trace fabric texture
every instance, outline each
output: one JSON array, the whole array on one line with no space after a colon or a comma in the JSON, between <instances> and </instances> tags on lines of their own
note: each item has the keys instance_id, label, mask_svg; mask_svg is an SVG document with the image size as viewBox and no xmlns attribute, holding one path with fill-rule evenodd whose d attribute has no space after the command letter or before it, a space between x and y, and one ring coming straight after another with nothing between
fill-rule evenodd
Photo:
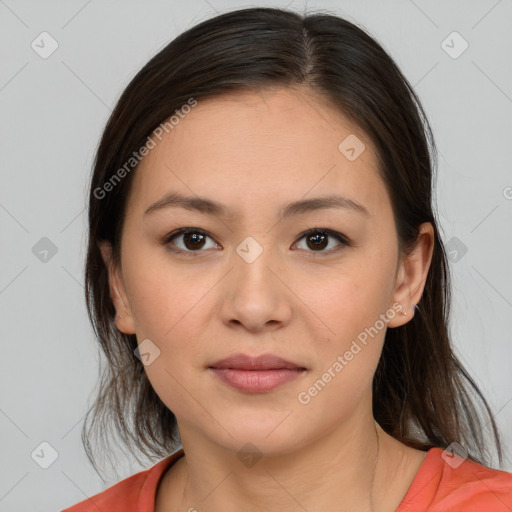
<instances>
[{"instance_id":1,"label":"fabric texture","mask_svg":"<svg viewBox=\"0 0 512 512\"><path fill-rule=\"evenodd\" d=\"M401 503L395 512L512 512L512 473L488 468L469 460L447 457L441 448L431 448L429 451ZM166 470L184 454L183 449L179 450L147 470L134 474L101 492L60 512L154 512L157 487Z\"/></svg>"},{"instance_id":2,"label":"fabric texture","mask_svg":"<svg viewBox=\"0 0 512 512\"><path fill-rule=\"evenodd\" d=\"M157 487L166 470L184 454L183 449L181 449L168 457L162 460L152 467L146 470L127 477L116 484L97 494L80 502L75 505L60 512L154 512L155 502Z\"/></svg>"}]
</instances>

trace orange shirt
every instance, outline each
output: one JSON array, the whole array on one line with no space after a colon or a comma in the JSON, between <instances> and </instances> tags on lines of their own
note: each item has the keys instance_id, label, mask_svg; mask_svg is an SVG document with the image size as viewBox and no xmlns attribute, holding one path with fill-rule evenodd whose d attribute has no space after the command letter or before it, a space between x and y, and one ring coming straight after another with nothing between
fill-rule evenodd
<instances>
[{"instance_id":1,"label":"orange shirt","mask_svg":"<svg viewBox=\"0 0 512 512\"><path fill-rule=\"evenodd\" d=\"M396 512L512 512L512 473L488 468L468 460L464 460L461 465L449 464L442 458L443 450L439 448L430 448L421 466ZM182 448L151 468L133 475L103 491L61 512L154 512L154 508L157 486L166 469L184 454Z\"/></svg>"}]
</instances>

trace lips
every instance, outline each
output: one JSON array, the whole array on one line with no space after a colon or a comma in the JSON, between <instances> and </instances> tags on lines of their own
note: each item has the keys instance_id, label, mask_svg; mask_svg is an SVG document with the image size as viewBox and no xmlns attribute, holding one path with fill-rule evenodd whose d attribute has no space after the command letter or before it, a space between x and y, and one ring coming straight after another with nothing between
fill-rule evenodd
<instances>
[{"instance_id":1,"label":"lips","mask_svg":"<svg viewBox=\"0 0 512 512\"><path fill-rule=\"evenodd\" d=\"M218 361L209 366L210 368L219 369L253 370L255 371L260 370L293 369L305 369L304 367L279 357L272 354L264 354L256 357L252 357L244 354L235 354L224 359Z\"/></svg>"},{"instance_id":2,"label":"lips","mask_svg":"<svg viewBox=\"0 0 512 512\"><path fill-rule=\"evenodd\" d=\"M261 393L268 392L286 383L294 380L304 374L307 370L303 367L297 364L271 354L261 355L257 357L253 357L243 354L236 354L218 361L207 368L225 384L239 391L250 393Z\"/></svg>"}]
</instances>

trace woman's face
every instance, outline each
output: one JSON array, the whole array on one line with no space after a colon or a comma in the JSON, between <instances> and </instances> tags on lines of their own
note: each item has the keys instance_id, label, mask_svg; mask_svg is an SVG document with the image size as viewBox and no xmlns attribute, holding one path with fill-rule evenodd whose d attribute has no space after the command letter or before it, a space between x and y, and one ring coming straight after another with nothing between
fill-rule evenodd
<instances>
[{"instance_id":1,"label":"woman's face","mask_svg":"<svg viewBox=\"0 0 512 512\"><path fill-rule=\"evenodd\" d=\"M177 417L180 433L191 432L236 452L249 441L264 453L284 453L319 438L345 422L351 422L371 414L371 386L387 327L402 325L412 317L411 308L420 298L428 264L421 258L407 270L399 260L398 243L390 200L376 166L376 155L366 134L306 91L278 89L199 101L149 153L135 171L122 234L121 266L115 273L116 326L123 332L136 334L149 380L160 398ZM268 353L289 361L306 370L281 370L281 375L292 378L270 389L263 387L279 370L267 370L266 375L232 370L231 374L256 387L239 389L219 378L226 372L211 370L217 361L239 353L254 357ZM221 210L169 204L147 209L172 193L194 199L203 198L223 206ZM179 234L165 243L167 235L181 228L191 228L191 234ZM304 232L313 229L330 230L331 234L313 233L304 237ZM396 313L400 301L409 313L404 317ZM340 196L329 205L322 198Z\"/></svg>"}]
</instances>

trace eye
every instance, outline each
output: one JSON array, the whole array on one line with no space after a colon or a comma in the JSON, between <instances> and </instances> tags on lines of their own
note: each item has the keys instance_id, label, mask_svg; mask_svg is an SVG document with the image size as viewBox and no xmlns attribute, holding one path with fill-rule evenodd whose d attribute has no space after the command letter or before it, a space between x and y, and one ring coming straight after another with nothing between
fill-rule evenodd
<instances>
[{"instance_id":1,"label":"eye","mask_svg":"<svg viewBox=\"0 0 512 512\"><path fill-rule=\"evenodd\" d=\"M200 250L206 246L205 240L211 237L203 230L199 228L191 228L182 228L167 235L162 241L162 245L172 245L171 249L175 252L195 256L194 253L201 252L205 252ZM178 238L183 238L182 246L177 245L173 241ZM218 244L213 243L214 248Z\"/></svg>"},{"instance_id":2,"label":"eye","mask_svg":"<svg viewBox=\"0 0 512 512\"><path fill-rule=\"evenodd\" d=\"M170 249L176 253L194 256L198 253L205 252L200 249L219 247L205 231L199 228L189 227L185 228L181 228L166 235L161 243L166 246L171 246ZM306 252L331 253L340 250L346 246L352 246L351 241L343 234L327 229L313 228L302 234L298 240L306 239L307 248L312 249ZM334 238L340 243L325 250L329 245L328 238ZM212 240L212 246L207 247L206 239ZM173 241L182 238L181 246Z\"/></svg>"},{"instance_id":3,"label":"eye","mask_svg":"<svg viewBox=\"0 0 512 512\"><path fill-rule=\"evenodd\" d=\"M343 234L327 229L313 228L302 234L299 240L305 239L307 248L313 248L313 250L307 252L331 253L342 249L343 247L352 245L350 240ZM328 238L334 238L340 242L339 244L326 250L322 250L329 246Z\"/></svg>"}]
</instances>

